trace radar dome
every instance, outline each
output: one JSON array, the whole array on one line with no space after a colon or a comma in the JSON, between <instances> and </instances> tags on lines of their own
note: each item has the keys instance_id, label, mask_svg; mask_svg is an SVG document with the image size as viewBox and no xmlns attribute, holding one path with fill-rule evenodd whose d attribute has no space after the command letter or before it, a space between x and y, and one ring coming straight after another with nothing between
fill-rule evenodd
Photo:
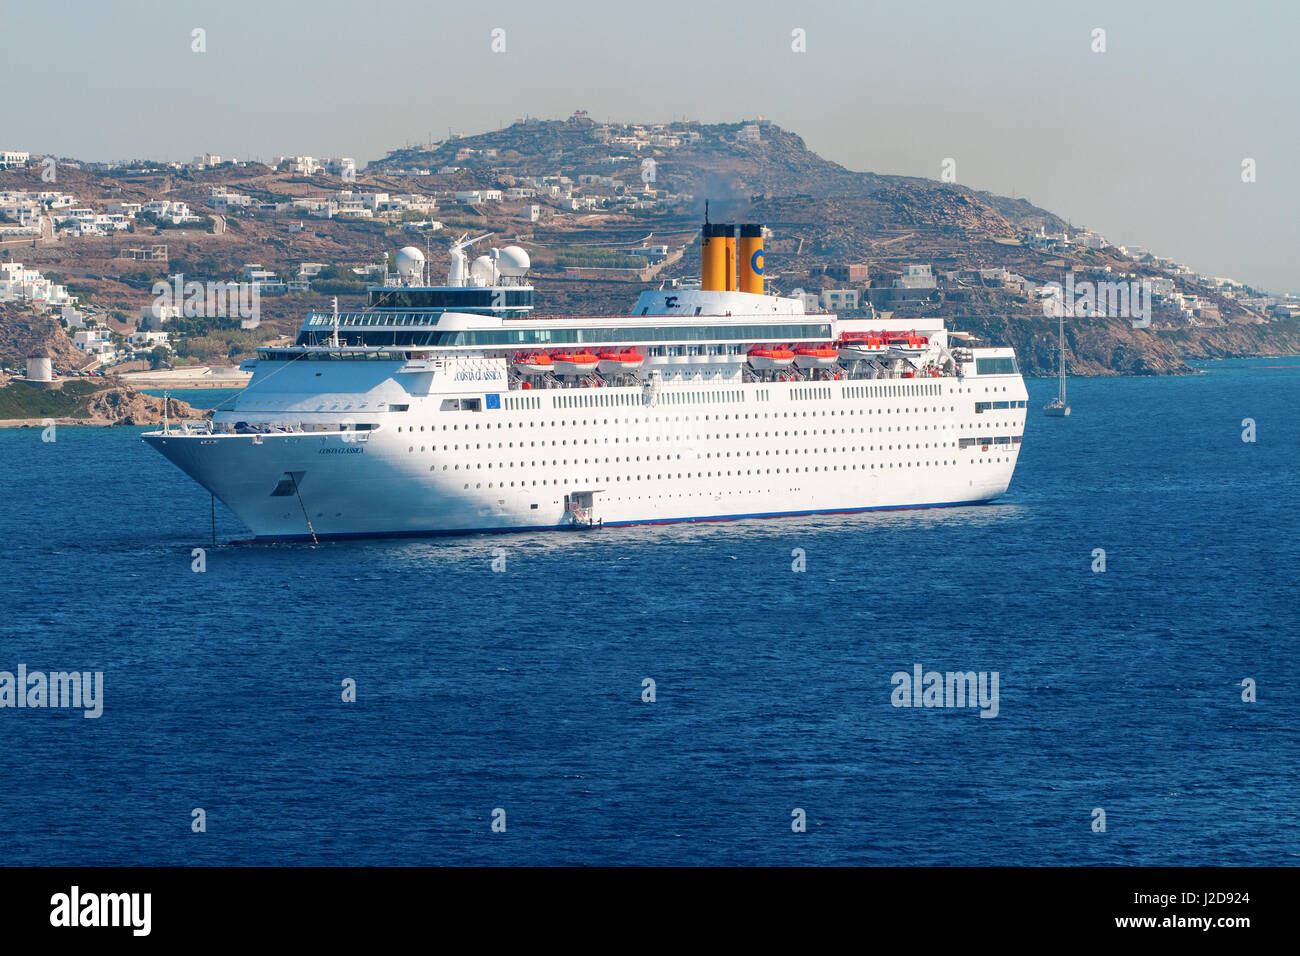
<instances>
[{"instance_id":1,"label":"radar dome","mask_svg":"<svg viewBox=\"0 0 1300 956\"><path fill-rule=\"evenodd\" d=\"M399 275L409 278L422 278L425 261L425 256L421 250L413 246L408 246L401 249L396 256L396 268Z\"/></svg>"},{"instance_id":2,"label":"radar dome","mask_svg":"<svg viewBox=\"0 0 1300 956\"><path fill-rule=\"evenodd\" d=\"M470 268L470 276L478 285L487 286L495 283L497 273L491 258L486 255L481 255L474 260Z\"/></svg>"},{"instance_id":3,"label":"radar dome","mask_svg":"<svg viewBox=\"0 0 1300 956\"><path fill-rule=\"evenodd\" d=\"M531 265L529 256L524 249L516 245L510 245L499 250L497 265L500 274L504 276L522 276L527 272Z\"/></svg>"}]
</instances>

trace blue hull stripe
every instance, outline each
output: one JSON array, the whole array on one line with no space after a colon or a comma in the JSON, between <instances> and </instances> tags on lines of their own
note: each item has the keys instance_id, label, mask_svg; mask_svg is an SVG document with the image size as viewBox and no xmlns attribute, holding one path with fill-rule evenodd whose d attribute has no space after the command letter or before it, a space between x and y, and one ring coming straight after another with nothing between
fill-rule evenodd
<instances>
[{"instance_id":1,"label":"blue hull stripe","mask_svg":"<svg viewBox=\"0 0 1300 956\"><path fill-rule=\"evenodd\" d=\"M963 501L868 507L862 508L814 510L638 520L632 521L606 522L592 527L618 527L777 518L818 515L852 514L888 510L904 510L981 505L995 499L984 498ZM433 530L411 530L380 532L317 533L317 540L332 540L378 538L455 536L485 534L503 534L559 530L586 530L587 526L562 524L544 525ZM252 539L255 543L312 541L311 534L303 533L291 535L272 535L258 536Z\"/></svg>"}]
</instances>

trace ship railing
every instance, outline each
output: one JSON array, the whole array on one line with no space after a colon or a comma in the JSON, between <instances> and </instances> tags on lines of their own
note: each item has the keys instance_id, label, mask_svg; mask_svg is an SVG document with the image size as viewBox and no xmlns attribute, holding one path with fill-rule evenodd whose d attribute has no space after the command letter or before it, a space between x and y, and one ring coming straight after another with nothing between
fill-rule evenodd
<instances>
[{"instance_id":1,"label":"ship railing","mask_svg":"<svg viewBox=\"0 0 1300 956\"><path fill-rule=\"evenodd\" d=\"M839 366L807 369L792 365L782 369L755 370L747 363L741 364L739 380L746 383L780 381L798 382L851 381L887 381L909 379L961 379L965 371L961 363L954 361L950 368L934 360L919 365L908 361L899 369L874 359L853 361ZM511 369L507 370L507 391L527 390L580 389L604 386L636 386L648 372L657 370L661 367L657 364L648 364L639 371L603 375L592 373L580 376L558 376L551 373L523 376ZM672 383L709 383L710 379L674 379L666 380ZM727 363L727 368L734 368L733 363Z\"/></svg>"},{"instance_id":2,"label":"ship railing","mask_svg":"<svg viewBox=\"0 0 1300 956\"><path fill-rule=\"evenodd\" d=\"M164 422L163 433L167 435L208 435L214 432L213 424L210 420L205 419L201 420L184 420L180 422Z\"/></svg>"},{"instance_id":3,"label":"ship railing","mask_svg":"<svg viewBox=\"0 0 1300 956\"><path fill-rule=\"evenodd\" d=\"M204 431L195 430L194 434L208 434L242 436L253 436L254 442L260 444L262 439L279 435L342 435L345 442L356 443L367 442L373 432L378 430L379 425L363 428L354 426L341 427L339 423L267 422L232 422L226 421L214 425L210 422L204 423L210 426Z\"/></svg>"}]
</instances>

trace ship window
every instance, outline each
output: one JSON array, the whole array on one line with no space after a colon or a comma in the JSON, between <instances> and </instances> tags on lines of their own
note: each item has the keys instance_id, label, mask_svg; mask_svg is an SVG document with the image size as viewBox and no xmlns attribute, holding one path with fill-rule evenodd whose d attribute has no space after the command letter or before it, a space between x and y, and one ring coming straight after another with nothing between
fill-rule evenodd
<instances>
[{"instance_id":1,"label":"ship window","mask_svg":"<svg viewBox=\"0 0 1300 956\"><path fill-rule=\"evenodd\" d=\"M976 375L992 375L1017 374L1018 370L1014 356L1007 357L981 358L976 358Z\"/></svg>"}]
</instances>

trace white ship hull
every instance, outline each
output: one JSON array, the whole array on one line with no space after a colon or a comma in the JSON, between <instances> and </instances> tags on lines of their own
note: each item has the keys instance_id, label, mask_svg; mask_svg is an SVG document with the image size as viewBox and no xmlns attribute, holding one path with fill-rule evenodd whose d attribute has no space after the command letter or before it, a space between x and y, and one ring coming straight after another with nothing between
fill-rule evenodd
<instances>
[{"instance_id":1,"label":"white ship hull","mask_svg":"<svg viewBox=\"0 0 1300 956\"><path fill-rule=\"evenodd\" d=\"M1027 396L1019 375L965 380L666 384L651 398L641 387L511 392L502 409L443 411L437 398L412 401L408 411L387 413L375 431L189 435L152 433L144 439L229 507L259 540L483 532L572 527L571 503L583 495L582 523L612 525L712 520L970 504L991 501L1007 491L1018 456ZM975 382L1014 407L975 413ZM522 393L541 407L512 408Z\"/></svg>"},{"instance_id":2,"label":"white ship hull","mask_svg":"<svg viewBox=\"0 0 1300 956\"><path fill-rule=\"evenodd\" d=\"M870 319L806 312L802 299L762 294L761 227L748 223L732 277L704 247L734 228L705 223L700 288L643 290L628 315L535 316L525 250L510 246L477 259L472 274L466 272L467 235L453 241L447 286L425 286L420 250L401 250L398 273L370 290L363 312L308 313L293 343L260 346L248 387L206 427L148 433L143 438L231 508L259 540L460 533L718 520L970 504L994 500L1010 486L1024 430L1027 396L1011 348L949 348L941 317L907 319L907 333ZM916 358L943 375L915 378L914 362L840 364L836 343L901 339L919 342ZM524 377L520 372L550 362L555 374ZM740 291L731 281L738 275L752 291Z\"/></svg>"}]
</instances>

